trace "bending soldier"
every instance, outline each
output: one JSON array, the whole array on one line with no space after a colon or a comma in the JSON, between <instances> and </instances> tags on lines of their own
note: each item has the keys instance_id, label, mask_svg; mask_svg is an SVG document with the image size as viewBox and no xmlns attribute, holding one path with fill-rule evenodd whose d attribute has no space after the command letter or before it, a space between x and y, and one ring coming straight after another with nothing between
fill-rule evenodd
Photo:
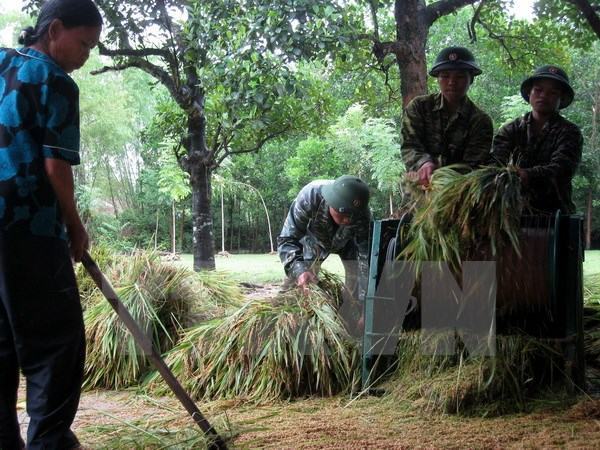
<instances>
[{"instance_id":1,"label":"bending soldier","mask_svg":"<svg viewBox=\"0 0 600 450\"><path fill-rule=\"evenodd\" d=\"M282 230L278 238L278 253L287 276L286 285L290 286L294 284L306 290L309 284L316 282L321 263L332 253L340 255L346 274L346 286L354 298L362 300L366 291L368 271L368 244L371 215L368 205L369 199L369 188L360 178L348 174L334 180L322 180L314 181L304 186L292 203Z\"/></svg>"}]
</instances>

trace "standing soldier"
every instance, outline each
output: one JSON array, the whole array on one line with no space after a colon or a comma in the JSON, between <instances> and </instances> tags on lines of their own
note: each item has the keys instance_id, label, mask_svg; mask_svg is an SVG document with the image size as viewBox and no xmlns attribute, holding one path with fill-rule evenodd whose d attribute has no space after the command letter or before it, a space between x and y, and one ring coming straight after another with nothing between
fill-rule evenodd
<instances>
[{"instance_id":1,"label":"standing soldier","mask_svg":"<svg viewBox=\"0 0 600 450\"><path fill-rule=\"evenodd\" d=\"M474 104L466 95L475 77L482 73L470 51L462 47L447 47L439 53L429 74L437 79L440 89L440 93L416 97L407 106L402 123L402 133L403 141L401 149L404 162L408 171L413 172L421 185L428 185L435 168L458 163L464 163L474 167L486 161L489 156L493 134L493 127L491 118Z\"/></svg>"},{"instance_id":2,"label":"standing soldier","mask_svg":"<svg viewBox=\"0 0 600 450\"><path fill-rule=\"evenodd\" d=\"M551 65L547 65L539 68L521 84L521 95L531 106L532 110L522 117L518 118L502 127L494 139L492 157L498 162L505 165L512 161L518 168L518 173L530 207L538 212L554 213L557 209L564 213L574 213L575 207L571 198L572 189L571 182L581 158L583 139L579 127L559 115L559 110L570 105L574 97L574 92L570 85L567 75L561 68Z\"/></svg>"},{"instance_id":3,"label":"standing soldier","mask_svg":"<svg viewBox=\"0 0 600 450\"><path fill-rule=\"evenodd\" d=\"M346 275L346 286L353 298L362 300L366 291L368 271L368 244L371 215L368 205L369 199L369 188L360 178L348 174L334 180L316 180L304 186L291 205L282 230L278 238L278 252L288 278L285 284L289 286L295 284L306 291L310 283L315 283L320 266L330 253L338 254L342 260Z\"/></svg>"}]
</instances>

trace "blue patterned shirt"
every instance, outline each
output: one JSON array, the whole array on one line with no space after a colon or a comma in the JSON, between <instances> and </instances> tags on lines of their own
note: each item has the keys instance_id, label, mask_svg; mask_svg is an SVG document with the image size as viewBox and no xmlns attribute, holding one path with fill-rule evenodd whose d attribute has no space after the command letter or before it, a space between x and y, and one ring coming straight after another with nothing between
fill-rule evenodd
<instances>
[{"instance_id":1,"label":"blue patterned shirt","mask_svg":"<svg viewBox=\"0 0 600 450\"><path fill-rule=\"evenodd\" d=\"M49 57L31 48L17 49L0 49L0 234L17 233L66 239L65 229L56 197L45 170L44 162L46 158L61 159L73 165L79 164L79 92L76 83Z\"/></svg>"}]
</instances>

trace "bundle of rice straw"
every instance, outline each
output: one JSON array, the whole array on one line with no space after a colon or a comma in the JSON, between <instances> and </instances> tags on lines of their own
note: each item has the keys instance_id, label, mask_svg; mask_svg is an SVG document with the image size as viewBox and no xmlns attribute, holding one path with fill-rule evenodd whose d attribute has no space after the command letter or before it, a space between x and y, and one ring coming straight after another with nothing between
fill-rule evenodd
<instances>
[{"instance_id":1,"label":"bundle of rice straw","mask_svg":"<svg viewBox=\"0 0 600 450\"><path fill-rule=\"evenodd\" d=\"M430 186L425 190L415 185L411 191L413 201L414 217L406 236L402 236L407 243L399 258L412 261L418 269L423 261L446 261L452 269L457 269L470 252L476 251L483 238L494 256L498 253L499 247L508 243L519 253L518 235L521 215L524 207L524 201L521 195L521 184L515 168L486 167L471 171L469 167L460 164L438 168L433 174Z\"/></svg>"},{"instance_id":2,"label":"bundle of rice straw","mask_svg":"<svg viewBox=\"0 0 600 450\"><path fill-rule=\"evenodd\" d=\"M167 351L173 347L182 328L198 320L206 320L226 313L228 307L241 299L241 294L230 280L228 288L221 274L197 274L188 270L161 263L157 253L139 251L131 256L122 258L117 261L107 275L124 305L160 352ZM137 384L142 376L149 370L149 360L136 345L131 335L107 301L98 299L85 311L84 318L86 329L87 354L84 384L86 388L106 388L117 389ZM215 284L219 286L217 291L210 291ZM97 297L102 295L96 291Z\"/></svg>"},{"instance_id":3,"label":"bundle of rice straw","mask_svg":"<svg viewBox=\"0 0 600 450\"><path fill-rule=\"evenodd\" d=\"M429 335L425 341L420 332L410 332L403 335L398 348L398 361L396 373L386 384L393 399L405 399L430 412L439 412L466 415L479 415L486 416L527 410L531 399L544 397L551 388L556 392L564 392L564 362L560 348L550 342L519 334L496 336L496 357L470 357L464 347L458 346L456 354L449 355L438 354L435 350L440 340L455 339L455 335Z\"/></svg>"},{"instance_id":4,"label":"bundle of rice straw","mask_svg":"<svg viewBox=\"0 0 600 450\"><path fill-rule=\"evenodd\" d=\"M315 287L307 297L297 290L286 292L273 299L249 301L231 316L201 324L186 330L177 346L165 356L167 363L188 391L197 398L211 399L218 398L244 397L250 400L263 401L310 395L331 395L349 389L358 383L359 353L337 312L337 305L340 301L341 284L338 280L328 291ZM151 390L165 391L154 373L147 381ZM327 282L331 283L332 278L326 275Z\"/></svg>"},{"instance_id":5,"label":"bundle of rice straw","mask_svg":"<svg viewBox=\"0 0 600 450\"><path fill-rule=\"evenodd\" d=\"M77 264L75 268L75 273L80 296L81 303L84 310L93 302L100 299L98 289L93 280L87 272L83 264ZM119 259L119 255L112 250L107 246L100 244L94 244L91 248L89 253L93 259L97 264L101 271L105 271L109 268Z\"/></svg>"}]
</instances>

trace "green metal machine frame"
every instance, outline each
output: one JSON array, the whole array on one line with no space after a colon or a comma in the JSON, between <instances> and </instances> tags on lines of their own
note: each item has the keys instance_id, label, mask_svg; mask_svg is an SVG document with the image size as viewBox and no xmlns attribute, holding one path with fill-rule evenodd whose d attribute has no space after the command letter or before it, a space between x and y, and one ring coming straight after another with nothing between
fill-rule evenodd
<instances>
[{"instance_id":1,"label":"green metal machine frame","mask_svg":"<svg viewBox=\"0 0 600 450\"><path fill-rule=\"evenodd\" d=\"M583 218L578 215L561 215L558 211L555 216L549 218L548 241L548 290L550 297L548 301L552 321L548 335L539 337L556 340L563 348L568 374L576 385L583 387L585 382L583 335L583 278L582 264L584 255L582 242L583 230ZM372 228L369 277L364 306L364 324L362 366L362 381L363 389L369 388L390 368L393 357L381 353L381 346L377 344L384 338L396 342L402 332L395 329L376 329L374 316L394 310L392 306L395 298L377 297L376 292L384 263L389 256L390 247L402 247L401 242L393 242L392 238L398 240L399 220L389 219L375 221Z\"/></svg>"}]
</instances>

